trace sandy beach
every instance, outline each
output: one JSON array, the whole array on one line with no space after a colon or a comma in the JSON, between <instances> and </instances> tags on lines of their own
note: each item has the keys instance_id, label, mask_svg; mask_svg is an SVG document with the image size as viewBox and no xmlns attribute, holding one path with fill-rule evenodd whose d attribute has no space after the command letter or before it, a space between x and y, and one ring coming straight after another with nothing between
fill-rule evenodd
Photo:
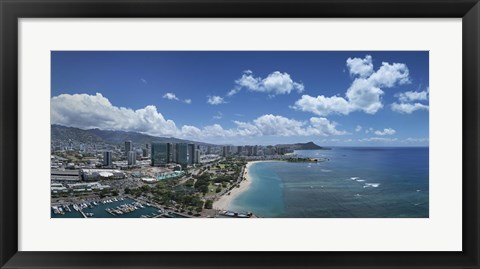
<instances>
[{"instance_id":1,"label":"sandy beach","mask_svg":"<svg viewBox=\"0 0 480 269\"><path fill-rule=\"evenodd\" d=\"M243 176L244 176L246 180L244 180L240 183L240 187L235 187L230 191L230 195L226 194L225 194L213 203L213 208L218 209L229 210L230 203L239 195L245 191L249 189L252 182L252 177L251 179L249 169L252 164L259 162L277 162L274 160L267 160L265 161L249 161L246 165Z\"/></svg>"}]
</instances>

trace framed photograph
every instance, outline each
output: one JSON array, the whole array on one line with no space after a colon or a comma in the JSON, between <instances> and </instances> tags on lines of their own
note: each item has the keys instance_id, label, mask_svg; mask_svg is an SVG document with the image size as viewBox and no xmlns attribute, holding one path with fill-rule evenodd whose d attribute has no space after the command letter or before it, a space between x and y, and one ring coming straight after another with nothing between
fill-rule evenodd
<instances>
[{"instance_id":1,"label":"framed photograph","mask_svg":"<svg viewBox=\"0 0 480 269\"><path fill-rule=\"evenodd\" d=\"M480 7L477 1L295 1L103 1L38 1L1 1L1 146L1 268L106 267L156 268L217 267L261 268L274 266L328 268L479 268L478 178L479 46Z\"/></svg>"}]
</instances>

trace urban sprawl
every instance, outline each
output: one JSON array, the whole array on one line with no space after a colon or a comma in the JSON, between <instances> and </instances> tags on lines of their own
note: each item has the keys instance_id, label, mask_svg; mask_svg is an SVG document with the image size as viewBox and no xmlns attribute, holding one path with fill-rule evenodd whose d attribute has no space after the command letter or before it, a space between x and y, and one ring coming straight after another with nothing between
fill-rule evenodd
<instances>
[{"instance_id":1,"label":"urban sprawl","mask_svg":"<svg viewBox=\"0 0 480 269\"><path fill-rule=\"evenodd\" d=\"M86 211L99 205L113 205L103 210L110 216L127 217L137 210L148 207L156 209L153 213L141 214L141 218L206 217L255 217L251 212L235 212L213 207L213 203L223 195L230 195L231 189L239 187L244 178L244 170L247 162L257 160L272 160L299 161L292 148L275 146L227 146L187 143L163 143L135 144L130 141L115 145L109 144L92 144L76 143L70 140L62 142L53 142L51 150L51 188L52 214L60 217L65 214L76 211L84 217L102 217Z\"/></svg>"}]
</instances>

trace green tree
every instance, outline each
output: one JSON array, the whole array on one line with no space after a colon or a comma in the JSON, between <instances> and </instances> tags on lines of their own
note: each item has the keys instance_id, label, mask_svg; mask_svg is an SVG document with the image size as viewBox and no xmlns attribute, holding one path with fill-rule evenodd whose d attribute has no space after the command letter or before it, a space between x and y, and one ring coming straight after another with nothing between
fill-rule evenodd
<instances>
[{"instance_id":1,"label":"green tree","mask_svg":"<svg viewBox=\"0 0 480 269\"><path fill-rule=\"evenodd\" d=\"M213 201L211 200L206 200L204 207L206 209L212 209L213 207Z\"/></svg>"}]
</instances>

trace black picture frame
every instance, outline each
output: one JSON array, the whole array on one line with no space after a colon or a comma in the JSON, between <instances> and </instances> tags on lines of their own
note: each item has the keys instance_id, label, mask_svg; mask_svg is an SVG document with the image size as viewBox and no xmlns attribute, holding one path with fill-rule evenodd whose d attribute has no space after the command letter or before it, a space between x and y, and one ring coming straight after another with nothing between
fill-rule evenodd
<instances>
[{"instance_id":1,"label":"black picture frame","mask_svg":"<svg viewBox=\"0 0 480 269\"><path fill-rule=\"evenodd\" d=\"M101 1L83 0L0 0L1 30L0 98L1 102L0 139L0 215L0 262L1 268L147 268L234 268L262 268L273 267L304 268L480 268L479 245L479 142L479 126L480 5L478 0L345 0L258 0L142 0ZM18 18L68 18L197 17L225 18L229 17L262 18L299 18L314 17L363 18L462 18L462 62L463 74L462 107L463 135L462 153L463 163L462 170L463 198L462 205L463 251L459 252L26 252L18 251L18 217L17 213L18 199L18 137ZM456 90L452 88L452 94L456 94Z\"/></svg>"}]
</instances>

